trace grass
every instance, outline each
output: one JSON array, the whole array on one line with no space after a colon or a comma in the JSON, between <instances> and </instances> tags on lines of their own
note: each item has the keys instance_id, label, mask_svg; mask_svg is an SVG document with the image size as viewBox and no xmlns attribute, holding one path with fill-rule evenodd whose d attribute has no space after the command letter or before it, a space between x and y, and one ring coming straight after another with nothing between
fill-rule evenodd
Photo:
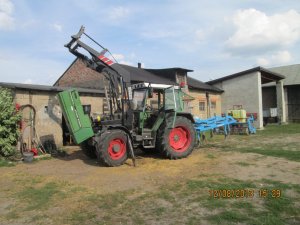
<instances>
[{"instance_id":1,"label":"grass","mask_svg":"<svg viewBox=\"0 0 300 225\"><path fill-rule=\"evenodd\" d=\"M67 183L47 182L39 176L31 182L27 183L28 177L20 175L17 179L19 187L23 185L22 190L12 192L16 202L11 206L5 217L8 221L20 221L26 215L33 215L25 223L36 224L42 224L45 219L50 223L63 224L145 224L153 223L170 224L170 220L174 224L217 224L234 224L238 223L249 224L290 224L283 222L292 218L295 223L300 222L296 216L300 214L300 210L295 205L300 199L300 185L288 184L268 179L249 181L228 178L216 175L198 176L197 178L162 186L157 190L148 192L132 191L126 191L107 194L97 194L95 191L80 187L75 187ZM215 198L209 195L209 190L226 190L228 189L255 189L255 194L253 198ZM259 198L257 190L262 187L268 189L282 189L282 198L273 198L269 196L265 198ZM52 208L60 207L60 210L53 215Z\"/></svg>"},{"instance_id":2,"label":"grass","mask_svg":"<svg viewBox=\"0 0 300 225\"><path fill-rule=\"evenodd\" d=\"M0 156L0 167L12 167L16 166L17 163L9 160L10 159L1 158ZM46 156L39 158L35 158L34 157L33 162L36 162L44 160L49 160L53 158L49 155L50 156Z\"/></svg>"},{"instance_id":3,"label":"grass","mask_svg":"<svg viewBox=\"0 0 300 225\"><path fill-rule=\"evenodd\" d=\"M219 140L211 142L208 146L209 147L217 148L223 151L234 151L244 153L254 153L262 155L267 156L282 158L293 161L300 162L300 142L294 141L285 141L291 135L300 134L300 124L290 124L288 125L271 125L267 126L264 130L258 131L256 135L251 135L250 137L244 136L234 135L226 142L220 142ZM248 163L243 163L237 162L241 166L250 166L246 164ZM233 142L237 140L237 143Z\"/></svg>"},{"instance_id":4,"label":"grass","mask_svg":"<svg viewBox=\"0 0 300 225\"><path fill-rule=\"evenodd\" d=\"M283 135L295 134L300 133L300 123L291 123L293 124L279 125L267 125L264 130L258 130L257 133L258 135L265 136Z\"/></svg>"},{"instance_id":5,"label":"grass","mask_svg":"<svg viewBox=\"0 0 300 225\"><path fill-rule=\"evenodd\" d=\"M255 153L263 155L268 156L283 158L293 161L295 161L299 162L300 160L300 156L299 152L295 151L287 150L282 149L282 148L276 144L276 145L269 144L271 145L266 145L264 146L259 149L251 147L237 148L233 149L231 148L228 150L233 151L237 151L243 153ZM299 145L300 147L300 142Z\"/></svg>"},{"instance_id":6,"label":"grass","mask_svg":"<svg viewBox=\"0 0 300 225\"><path fill-rule=\"evenodd\" d=\"M231 224L239 222L243 222L247 221L247 218L243 214L238 211L222 211L222 212L216 215L212 215L207 218L210 222L217 224L227 224L231 223Z\"/></svg>"},{"instance_id":7,"label":"grass","mask_svg":"<svg viewBox=\"0 0 300 225\"><path fill-rule=\"evenodd\" d=\"M254 204L253 200L249 201L249 199L218 199L219 201L226 200L226 208L222 204L216 206L224 208L219 213L207 216L207 220L215 224L234 224L238 222L248 224L290 224L285 222L295 216L294 222L300 222L300 218L295 217L296 216L300 214L300 209L295 206L296 202L299 202L300 196L287 196L287 191L290 190L297 192L299 191L300 185L286 184L281 183L276 181L263 179L255 182L255 183L259 183L264 185L262 186L270 192L274 189L279 189L282 191L282 195L280 198L276 198L272 197L271 193L265 198L259 196L258 192L256 192L256 198L260 198L260 200L263 200L262 209L257 209ZM239 186L248 186L248 185L235 180L232 184L240 183ZM255 190L259 190L256 187Z\"/></svg>"},{"instance_id":8,"label":"grass","mask_svg":"<svg viewBox=\"0 0 300 225\"><path fill-rule=\"evenodd\" d=\"M33 161L36 162L46 160L50 160L54 158L50 155L45 155L45 156L38 158L34 158Z\"/></svg>"},{"instance_id":9,"label":"grass","mask_svg":"<svg viewBox=\"0 0 300 225\"><path fill-rule=\"evenodd\" d=\"M238 180L234 179L227 178L223 177L223 178L202 180L191 180L187 182L187 187L190 191L194 190L198 190L201 188L207 188L215 190L235 189L243 189L250 188L254 188L257 186L252 182L242 182Z\"/></svg>"},{"instance_id":10,"label":"grass","mask_svg":"<svg viewBox=\"0 0 300 225\"><path fill-rule=\"evenodd\" d=\"M77 210L71 213L70 217L68 217L68 221L71 221L73 225L74 224L85 224L87 220L88 221L93 221L97 217L96 213L92 212L89 212L85 209L79 209L81 210Z\"/></svg>"},{"instance_id":11,"label":"grass","mask_svg":"<svg viewBox=\"0 0 300 225\"><path fill-rule=\"evenodd\" d=\"M210 153L205 156L210 159L215 159L217 157L213 154Z\"/></svg>"},{"instance_id":12,"label":"grass","mask_svg":"<svg viewBox=\"0 0 300 225\"><path fill-rule=\"evenodd\" d=\"M216 179L205 179L189 180L187 183L179 185L176 189L171 186L166 187L155 194L150 194L137 198L131 203L136 206L131 209L136 212L141 213L140 209L147 207L152 218L168 220L166 215L176 218L176 213L179 208L188 218L188 224L194 224L201 219L198 215L200 210L204 208L209 212L206 219L212 223L217 224L233 224L239 222L245 222L245 224L281 224L291 215L298 215L299 211L294 205L296 200L287 196L277 199L270 197L263 199L263 210L257 210L253 199L235 199L233 198L217 199L209 197L208 192L209 189L221 190L228 189L253 189L258 190L257 183L263 183L266 188L286 188L282 190L299 188L292 185L283 184L278 182L270 183L270 180L261 180L253 182L243 181L235 179L222 178ZM163 207L156 202L159 200L168 200L168 207ZM125 205L121 204L119 210L129 207L124 201ZM213 209L218 209L216 213L211 213ZM178 222L183 222L179 216ZM198 207L192 207L197 203ZM264 223L259 222L264 220ZM256 193L256 199L258 194Z\"/></svg>"},{"instance_id":13,"label":"grass","mask_svg":"<svg viewBox=\"0 0 300 225\"><path fill-rule=\"evenodd\" d=\"M243 167L247 167L252 165L254 165L246 162L236 162L235 164Z\"/></svg>"},{"instance_id":14,"label":"grass","mask_svg":"<svg viewBox=\"0 0 300 225\"><path fill-rule=\"evenodd\" d=\"M95 190L86 187L73 185L66 182L53 181L48 177L20 174L13 179L11 188L5 187L3 194L3 202L7 201L9 206L5 208L0 204L0 208L3 209L0 219L1 223L8 224L107 224L212 224L264 224L268 225L275 224L300 224L300 184L283 183L272 179L246 180L241 180L226 177L226 172L210 174L199 171L199 175L191 179L175 180L165 185L161 185L152 191L138 190L121 191L108 194L101 194L101 186ZM222 156L222 151L261 154L256 157L261 158L268 156L279 157L291 161L300 161L299 155L300 143L294 142L285 143L280 141L279 137L287 137L300 131L300 125L268 126L264 131L260 131L254 136L244 136L240 135L231 137L226 141L221 140L221 136L210 140L208 146L217 150L204 152L204 158L219 160ZM209 190L254 190L254 197L214 197ZM238 166L249 167L249 174L253 165L239 157L239 161L233 162L229 165L242 169ZM267 189L269 194L265 197L259 196L259 189ZM278 198L272 197L272 190L280 190L282 195ZM275 169L278 165L272 165ZM205 159L209 162L213 161Z\"/></svg>"},{"instance_id":15,"label":"grass","mask_svg":"<svg viewBox=\"0 0 300 225\"><path fill-rule=\"evenodd\" d=\"M26 208L24 210L30 211L35 210L40 210L49 207L49 204L52 199L55 194L56 196L59 192L60 193L59 187L56 183L50 182L52 183L48 183L41 187L36 188L38 187L29 186L25 188L20 192L17 194L19 198L23 201L28 203Z\"/></svg>"},{"instance_id":16,"label":"grass","mask_svg":"<svg viewBox=\"0 0 300 225\"><path fill-rule=\"evenodd\" d=\"M0 158L0 167L12 167L16 165L15 163L3 158Z\"/></svg>"}]
</instances>

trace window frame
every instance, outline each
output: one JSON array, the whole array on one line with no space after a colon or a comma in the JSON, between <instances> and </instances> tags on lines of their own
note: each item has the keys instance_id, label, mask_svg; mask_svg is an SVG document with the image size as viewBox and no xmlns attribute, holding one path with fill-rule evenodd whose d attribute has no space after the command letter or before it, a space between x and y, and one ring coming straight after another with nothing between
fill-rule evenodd
<instances>
[{"instance_id":1,"label":"window frame","mask_svg":"<svg viewBox=\"0 0 300 225\"><path fill-rule=\"evenodd\" d=\"M199 101L199 108L198 106L199 110L200 111L205 112L206 108L206 102L204 101ZM202 107L203 105L203 109Z\"/></svg>"}]
</instances>

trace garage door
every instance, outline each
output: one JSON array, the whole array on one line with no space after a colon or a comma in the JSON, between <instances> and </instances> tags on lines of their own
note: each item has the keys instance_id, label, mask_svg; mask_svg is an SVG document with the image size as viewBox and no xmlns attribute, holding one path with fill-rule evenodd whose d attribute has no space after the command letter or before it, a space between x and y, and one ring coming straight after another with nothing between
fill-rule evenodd
<instances>
[{"instance_id":1,"label":"garage door","mask_svg":"<svg viewBox=\"0 0 300 225\"><path fill-rule=\"evenodd\" d=\"M288 120L292 122L300 122L300 85L296 86L289 87L287 88L288 100Z\"/></svg>"}]
</instances>

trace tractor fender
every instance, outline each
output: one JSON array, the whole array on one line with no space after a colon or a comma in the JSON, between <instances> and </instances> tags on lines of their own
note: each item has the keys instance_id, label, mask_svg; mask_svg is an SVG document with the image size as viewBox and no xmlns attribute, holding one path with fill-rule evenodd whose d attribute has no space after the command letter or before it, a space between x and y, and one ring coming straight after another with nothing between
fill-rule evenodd
<instances>
[{"instance_id":1,"label":"tractor fender","mask_svg":"<svg viewBox=\"0 0 300 225\"><path fill-rule=\"evenodd\" d=\"M119 126L121 125L117 126L112 126L108 127L108 130L121 130L124 131L132 140L132 136L130 132L125 126Z\"/></svg>"},{"instance_id":2,"label":"tractor fender","mask_svg":"<svg viewBox=\"0 0 300 225\"><path fill-rule=\"evenodd\" d=\"M191 121L194 125L195 121L191 113L185 112L176 112L176 113L175 115L175 112L170 112L172 113L166 113L165 116L164 120L165 120L170 117L174 117L176 115L176 117L181 116L179 117L184 117ZM161 122L161 124L160 127L162 124Z\"/></svg>"},{"instance_id":3,"label":"tractor fender","mask_svg":"<svg viewBox=\"0 0 300 225\"><path fill-rule=\"evenodd\" d=\"M129 130L125 127L120 125L115 125L117 126L111 126L107 127L93 137L93 141L94 145L95 145L97 141L96 141L98 136L102 135L104 133L108 130L121 130L125 132L131 139L132 141L132 136Z\"/></svg>"},{"instance_id":4,"label":"tractor fender","mask_svg":"<svg viewBox=\"0 0 300 225\"><path fill-rule=\"evenodd\" d=\"M180 116L185 117L190 120L194 125L195 121L191 113L182 112L178 112L177 111L176 116Z\"/></svg>"}]
</instances>

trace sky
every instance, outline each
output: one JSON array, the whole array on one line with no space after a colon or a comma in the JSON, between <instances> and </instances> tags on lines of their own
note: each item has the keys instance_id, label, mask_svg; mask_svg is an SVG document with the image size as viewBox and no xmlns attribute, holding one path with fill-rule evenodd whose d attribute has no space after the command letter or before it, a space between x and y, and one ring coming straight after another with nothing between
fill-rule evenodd
<instances>
[{"instance_id":1,"label":"sky","mask_svg":"<svg viewBox=\"0 0 300 225\"><path fill-rule=\"evenodd\" d=\"M77 33L81 25L85 25L85 32L111 51L118 62L134 66L140 61L144 68L162 68L179 67L194 70L190 76L203 81L207 81L259 66L267 68L300 63L300 0L294 0L211 0L207 1L201 0L112 0L108 1L100 0L49 0L45 1L35 0L0 0L0 82L7 82L52 85L65 71L75 58L63 45L70 41L70 36Z\"/></svg>"}]
</instances>

